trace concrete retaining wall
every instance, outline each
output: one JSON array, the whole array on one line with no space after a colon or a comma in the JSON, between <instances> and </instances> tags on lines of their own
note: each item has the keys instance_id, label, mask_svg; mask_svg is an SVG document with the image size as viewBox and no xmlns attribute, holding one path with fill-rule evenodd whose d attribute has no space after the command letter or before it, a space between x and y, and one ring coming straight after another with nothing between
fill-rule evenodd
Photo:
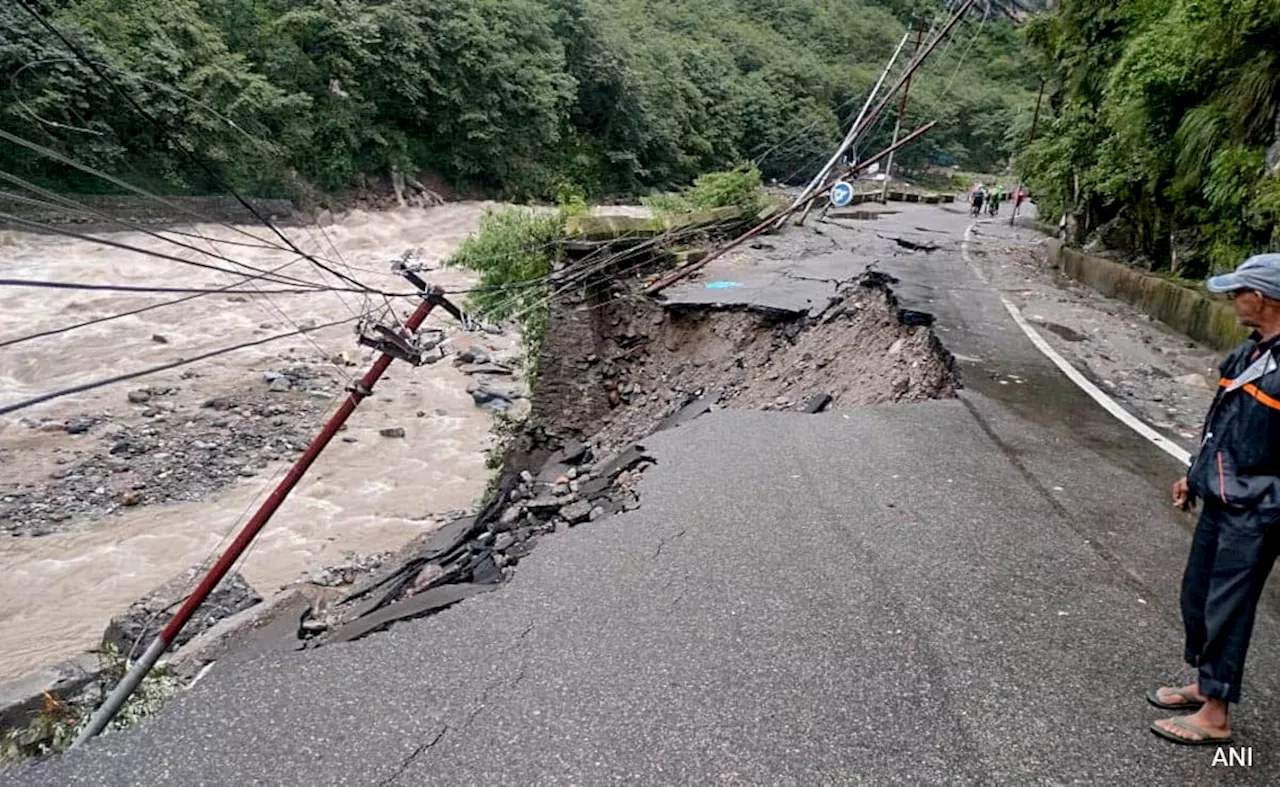
<instances>
[{"instance_id":1,"label":"concrete retaining wall","mask_svg":"<svg viewBox=\"0 0 1280 787\"><path fill-rule=\"evenodd\" d=\"M886 194L888 201L925 203L932 204L954 203L956 199L955 195L949 194L921 194L909 192L891 191ZM855 192L851 204L860 204L866 202L879 202L881 197L881 190L862 192Z\"/></svg>"},{"instance_id":2,"label":"concrete retaining wall","mask_svg":"<svg viewBox=\"0 0 1280 787\"><path fill-rule=\"evenodd\" d=\"M645 217L618 216L610 215L570 217L566 223L566 231L570 237L588 240L603 240L627 237L646 238L676 230L713 225L742 218L742 210L734 206L727 206L706 211Z\"/></svg>"},{"instance_id":3,"label":"concrete retaining wall","mask_svg":"<svg viewBox=\"0 0 1280 787\"><path fill-rule=\"evenodd\" d=\"M1089 286L1105 295L1127 301L1152 317L1196 340L1221 350L1232 349L1245 339L1249 331L1238 324L1233 306L1228 302L1211 298L1207 294L1113 261L1088 255L1066 246L1059 240L1049 238L1047 242L1051 261L1072 278Z\"/></svg>"}]
</instances>

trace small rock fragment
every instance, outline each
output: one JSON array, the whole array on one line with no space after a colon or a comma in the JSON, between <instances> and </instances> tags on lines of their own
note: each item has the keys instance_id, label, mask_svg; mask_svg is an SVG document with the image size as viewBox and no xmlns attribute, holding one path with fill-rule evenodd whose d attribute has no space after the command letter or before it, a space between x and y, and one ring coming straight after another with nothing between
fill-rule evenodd
<instances>
[{"instance_id":1,"label":"small rock fragment","mask_svg":"<svg viewBox=\"0 0 1280 787\"><path fill-rule=\"evenodd\" d=\"M382 437L391 438L403 438L407 435L405 429L401 427L382 428L379 433Z\"/></svg>"},{"instance_id":2,"label":"small rock fragment","mask_svg":"<svg viewBox=\"0 0 1280 787\"><path fill-rule=\"evenodd\" d=\"M587 520L590 516L592 509L591 503L580 500L562 508L559 515L565 520L572 525Z\"/></svg>"},{"instance_id":3,"label":"small rock fragment","mask_svg":"<svg viewBox=\"0 0 1280 787\"><path fill-rule=\"evenodd\" d=\"M162 344L166 344L170 341L164 335L158 334L154 334L151 336L151 340L156 343Z\"/></svg>"},{"instance_id":4,"label":"small rock fragment","mask_svg":"<svg viewBox=\"0 0 1280 787\"><path fill-rule=\"evenodd\" d=\"M151 397L150 391L143 389L138 389L140 390L131 391L127 396L129 403L142 404L147 403Z\"/></svg>"}]
</instances>

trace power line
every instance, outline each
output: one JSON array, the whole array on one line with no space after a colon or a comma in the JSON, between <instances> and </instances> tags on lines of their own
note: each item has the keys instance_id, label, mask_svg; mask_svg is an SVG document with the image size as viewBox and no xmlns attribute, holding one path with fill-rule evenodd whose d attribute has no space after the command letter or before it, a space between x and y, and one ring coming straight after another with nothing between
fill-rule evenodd
<instances>
[{"instance_id":1,"label":"power line","mask_svg":"<svg viewBox=\"0 0 1280 787\"><path fill-rule=\"evenodd\" d=\"M352 317L326 323L243 343L206 352L193 357L151 367L141 370L85 383L51 392L0 407L0 415L4 415L55 399L162 372L240 350L319 330L354 322L356 318Z\"/></svg>"},{"instance_id":2,"label":"power line","mask_svg":"<svg viewBox=\"0 0 1280 787\"><path fill-rule=\"evenodd\" d=\"M214 251L207 251L192 245L166 237L151 229L119 218L113 217L106 213L78 203L74 200L42 188L13 174L0 170L0 178L45 197L45 200L39 200L23 195L10 192L0 192L0 196L19 202L45 207L67 208L81 212L82 214L95 216L171 244L260 273L260 269ZM308 286L313 286L311 282L295 278L296 283ZM198 237L208 243L209 239L194 233L184 233ZM279 251L287 251L279 247L263 247Z\"/></svg>"},{"instance_id":3,"label":"power line","mask_svg":"<svg viewBox=\"0 0 1280 787\"><path fill-rule=\"evenodd\" d=\"M59 335L82 328L139 314L165 307L176 305L203 297L208 293L201 293L152 304L135 309L106 316L91 319L57 328L42 331L6 340L0 341L1 348L55 335ZM280 270L295 263L296 259L279 266L274 270ZM237 282L225 286L224 290L237 286L244 282ZM214 290L218 292L223 290Z\"/></svg>"},{"instance_id":4,"label":"power line","mask_svg":"<svg viewBox=\"0 0 1280 787\"><path fill-rule=\"evenodd\" d=\"M247 266L259 275L248 276L243 272L179 257L154 250L146 249L106 238L79 233L63 228L26 219L0 211L0 218L18 224L62 235L150 256L253 280L266 279L277 284L304 285L318 291L346 292L388 294L361 284L360 289L328 286L289 277L273 278L270 272Z\"/></svg>"},{"instance_id":5,"label":"power line","mask_svg":"<svg viewBox=\"0 0 1280 787\"><path fill-rule=\"evenodd\" d=\"M19 4L44 28L60 40L80 61L86 65L109 87L126 101L132 108L157 129L163 139L180 152L216 183L222 187L261 222L296 252L321 269L357 287L365 288L361 282L337 271L302 251L295 243L263 216L231 186L198 157L172 137L166 128L142 107L79 48L33 8L29 0L18 0Z\"/></svg>"},{"instance_id":6,"label":"power line","mask_svg":"<svg viewBox=\"0 0 1280 787\"><path fill-rule=\"evenodd\" d=\"M265 289L260 288L246 289L180 287L137 285L99 284L81 282L67 282L32 279L0 278L0 286L34 288L140 293L153 294L225 294L248 295L311 295L324 294L337 291L328 287L321 288ZM417 293L406 292L388 294L388 297L417 297Z\"/></svg>"},{"instance_id":7,"label":"power line","mask_svg":"<svg viewBox=\"0 0 1280 787\"><path fill-rule=\"evenodd\" d=\"M94 176L125 190L153 201L179 213L192 217L201 222L209 222L208 218L196 212L89 165L85 164L48 147L22 138L0 129L0 138L80 171ZM250 238L260 243L267 241L241 228L225 222L215 221L213 223ZM273 244L272 247L282 251L289 251L289 247Z\"/></svg>"}]
</instances>

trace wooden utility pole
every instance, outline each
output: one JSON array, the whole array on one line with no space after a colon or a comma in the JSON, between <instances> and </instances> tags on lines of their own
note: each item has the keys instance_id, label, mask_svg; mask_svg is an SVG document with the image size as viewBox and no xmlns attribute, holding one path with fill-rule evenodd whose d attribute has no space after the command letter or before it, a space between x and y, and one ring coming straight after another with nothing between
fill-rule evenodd
<instances>
[{"instance_id":1,"label":"wooden utility pole","mask_svg":"<svg viewBox=\"0 0 1280 787\"><path fill-rule=\"evenodd\" d=\"M1033 144L1035 140L1042 100L1045 90L1047 80L1042 78L1033 115L1032 123L1029 131L1028 148ZM1024 185L1024 178L1020 171L1020 178L1017 189L1014 196L1014 206L1011 212L1010 226L1013 226L1017 216L1021 201L1020 197L1022 193Z\"/></svg>"},{"instance_id":2,"label":"wooden utility pole","mask_svg":"<svg viewBox=\"0 0 1280 787\"><path fill-rule=\"evenodd\" d=\"M911 80L909 75L904 84L894 128L891 146L897 143L906 109ZM892 174L893 160L893 154L889 153L886 163L881 198L881 203L887 203L887 195ZM924 32L924 22L921 17L917 22L917 35L913 55L920 49Z\"/></svg>"}]
</instances>

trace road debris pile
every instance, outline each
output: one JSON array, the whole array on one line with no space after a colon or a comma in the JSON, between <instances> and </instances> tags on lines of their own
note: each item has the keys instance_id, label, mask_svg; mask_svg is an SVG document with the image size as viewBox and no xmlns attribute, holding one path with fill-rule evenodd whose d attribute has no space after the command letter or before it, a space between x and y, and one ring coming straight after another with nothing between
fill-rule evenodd
<instances>
[{"instance_id":1,"label":"road debris pile","mask_svg":"<svg viewBox=\"0 0 1280 787\"><path fill-rule=\"evenodd\" d=\"M397 622L427 615L497 586L532 549L541 536L640 506L634 482L654 460L637 444L608 459L597 461L589 446L574 440L553 453L536 475L526 470L508 479L488 506L476 515L459 516L435 531L419 537L382 562L381 567L355 586L340 602L300 625L298 648L302 639L314 638L313 644L352 641Z\"/></svg>"}]
</instances>

